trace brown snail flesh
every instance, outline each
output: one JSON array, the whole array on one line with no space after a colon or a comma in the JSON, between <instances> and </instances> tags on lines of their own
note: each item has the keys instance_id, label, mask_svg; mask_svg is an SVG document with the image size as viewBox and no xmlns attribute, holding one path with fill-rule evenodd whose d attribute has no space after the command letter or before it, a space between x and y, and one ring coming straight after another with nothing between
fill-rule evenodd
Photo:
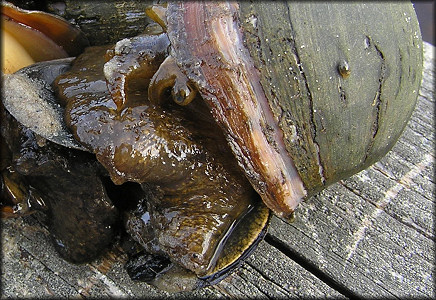
<instances>
[{"instance_id":1,"label":"brown snail flesh","mask_svg":"<svg viewBox=\"0 0 436 300\"><path fill-rule=\"evenodd\" d=\"M147 201L147 213L149 220L146 225L139 219L129 218L128 229L140 222L147 229L134 231L133 237L149 252L169 255L171 259L200 277L211 275L222 269L221 262L218 258L223 248L221 244L238 230L238 224L249 218L249 231L244 230L244 244L240 244L237 256L246 250L256 239L265 226L268 218L267 209L256 200L257 196L236 164L232 163L232 153L228 151L223 137L209 118L194 118L190 121L185 117L193 111L182 111L156 106L147 102L146 94L138 94L138 89L124 89L128 96L122 110L118 110L106 86L103 69L107 47L91 47L76 59L69 71L59 76L55 82L58 97L66 106L66 121L78 141L95 154L97 158L108 171L114 183L121 184L127 181L151 184L159 187L156 195ZM144 62L149 68L158 67L159 53L165 52L168 46L159 36L133 38L140 41L149 40L151 61ZM148 70L134 77L141 81L155 73ZM196 107L201 114L208 114L202 107Z\"/></svg>"}]
</instances>

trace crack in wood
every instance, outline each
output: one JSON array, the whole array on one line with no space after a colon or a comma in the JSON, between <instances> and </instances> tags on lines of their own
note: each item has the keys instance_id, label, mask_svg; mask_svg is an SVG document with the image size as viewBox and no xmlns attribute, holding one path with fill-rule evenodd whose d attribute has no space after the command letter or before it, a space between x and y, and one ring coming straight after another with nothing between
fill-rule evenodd
<instances>
[{"instance_id":1,"label":"crack in wood","mask_svg":"<svg viewBox=\"0 0 436 300\"><path fill-rule=\"evenodd\" d=\"M265 241L272 246L276 248L288 257L294 261L302 267L311 273L324 283L344 296L351 299L362 299L357 295L352 290L338 282L333 278L324 272L317 266L311 262L306 258L292 249L282 241L276 237L268 233L265 237Z\"/></svg>"},{"instance_id":2,"label":"crack in wood","mask_svg":"<svg viewBox=\"0 0 436 300\"><path fill-rule=\"evenodd\" d=\"M263 295L268 299L272 299L268 294L263 291L260 287L253 282L251 282L247 276L246 278L244 272L240 272L241 279L242 278L244 278L254 286L257 290L257 291ZM247 271L245 272L250 272L250 270L244 265L240 267L242 268L240 269ZM263 280L267 280L263 277L263 274L259 274L262 276ZM250 265L255 271L259 271L253 267ZM273 281L270 282L274 283Z\"/></svg>"},{"instance_id":3,"label":"crack in wood","mask_svg":"<svg viewBox=\"0 0 436 300\"><path fill-rule=\"evenodd\" d=\"M263 272L253 264L249 262L247 262L248 267L249 266L259 274L262 280L266 280L265 281L270 283L277 289L275 292L279 291L281 293L289 297L291 296L288 291L281 286L276 283L274 279L270 277ZM242 265L242 268L246 269L248 268L244 265ZM260 288L258 288L261 292L265 294ZM267 295L265 295L269 298L272 298Z\"/></svg>"}]
</instances>

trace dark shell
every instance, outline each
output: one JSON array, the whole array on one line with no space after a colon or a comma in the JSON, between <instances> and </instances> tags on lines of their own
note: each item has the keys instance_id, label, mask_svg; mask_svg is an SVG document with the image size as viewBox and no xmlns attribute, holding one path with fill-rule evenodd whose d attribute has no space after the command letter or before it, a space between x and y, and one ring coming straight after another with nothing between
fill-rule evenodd
<instances>
[{"instance_id":1,"label":"dark shell","mask_svg":"<svg viewBox=\"0 0 436 300\"><path fill-rule=\"evenodd\" d=\"M246 31L246 44L256 65L261 73L262 83L275 117L279 120L279 125L285 136L287 149L296 165L310 195L330 184L366 168L385 155L392 147L402 132L415 106L422 75L422 41L418 22L412 4L407 2L389 3L362 3L338 4L305 2L296 4L292 2L271 4L270 8L241 2L241 23ZM257 16L257 27L246 22ZM286 23L276 22L283 19L290 20Z\"/></svg>"}]
</instances>

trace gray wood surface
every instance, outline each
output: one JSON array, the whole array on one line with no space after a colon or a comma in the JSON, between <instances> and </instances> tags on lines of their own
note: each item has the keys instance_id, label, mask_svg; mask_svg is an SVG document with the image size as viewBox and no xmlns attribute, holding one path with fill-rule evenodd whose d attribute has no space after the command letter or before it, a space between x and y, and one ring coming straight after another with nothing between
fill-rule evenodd
<instances>
[{"instance_id":1,"label":"gray wood surface","mask_svg":"<svg viewBox=\"0 0 436 300\"><path fill-rule=\"evenodd\" d=\"M399 141L387 156L368 169L329 188L300 206L295 222L289 224L278 218L273 218L268 234L256 251L240 269L215 286L192 292L172 295L161 292L146 284L131 281L122 266L126 258L119 248L114 247L98 260L90 264L80 265L70 264L58 257L51 244L48 231L34 216L13 220L2 220L1 297L47 297L98 298L111 297L182 298L200 297L209 298L314 298L372 298L376 297L401 298L409 297L424 298L435 298L435 247L434 224L435 219L434 130L434 47L424 43L425 65L423 84L419 93L418 103L412 118Z\"/></svg>"}]
</instances>

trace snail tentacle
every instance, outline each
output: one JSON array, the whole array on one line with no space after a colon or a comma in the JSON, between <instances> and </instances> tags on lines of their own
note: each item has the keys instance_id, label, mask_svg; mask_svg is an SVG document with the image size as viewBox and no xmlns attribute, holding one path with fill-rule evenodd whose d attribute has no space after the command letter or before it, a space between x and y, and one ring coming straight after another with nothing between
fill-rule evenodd
<instances>
[{"instance_id":1,"label":"snail tentacle","mask_svg":"<svg viewBox=\"0 0 436 300\"><path fill-rule=\"evenodd\" d=\"M196 96L196 92L189 80L180 70L172 56L168 56L161 65L152 78L148 90L148 97L151 102L155 104L159 104L164 102L165 92L168 88L173 88L171 93L174 101L181 106L189 104Z\"/></svg>"}]
</instances>

